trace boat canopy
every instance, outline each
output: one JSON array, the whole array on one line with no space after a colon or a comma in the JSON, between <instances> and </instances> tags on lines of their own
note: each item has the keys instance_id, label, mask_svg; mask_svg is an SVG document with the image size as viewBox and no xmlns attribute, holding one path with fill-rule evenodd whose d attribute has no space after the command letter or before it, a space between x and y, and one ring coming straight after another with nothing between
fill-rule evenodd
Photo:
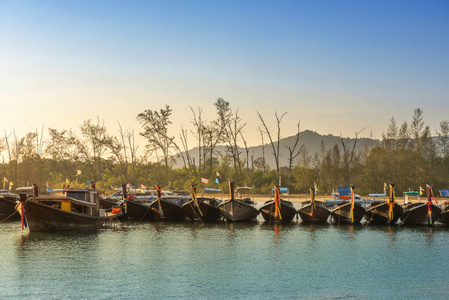
<instances>
[{"instance_id":1,"label":"boat canopy","mask_svg":"<svg viewBox=\"0 0 449 300\"><path fill-rule=\"evenodd\" d=\"M377 194L368 194L369 197L386 197L386 194L382 194L381 193Z\"/></svg>"},{"instance_id":2,"label":"boat canopy","mask_svg":"<svg viewBox=\"0 0 449 300\"><path fill-rule=\"evenodd\" d=\"M286 187L282 187L280 188L279 189L279 193L284 194L288 193L288 188ZM272 187L272 193L276 192L275 191L274 187L273 189Z\"/></svg>"},{"instance_id":3,"label":"boat canopy","mask_svg":"<svg viewBox=\"0 0 449 300\"><path fill-rule=\"evenodd\" d=\"M441 197L449 197L449 189L443 189L445 190L440 190Z\"/></svg>"},{"instance_id":4,"label":"boat canopy","mask_svg":"<svg viewBox=\"0 0 449 300\"><path fill-rule=\"evenodd\" d=\"M246 190L244 189L248 190L252 190L254 188L252 187L244 186L242 187L238 187L237 186L236 191L241 190Z\"/></svg>"},{"instance_id":5,"label":"boat canopy","mask_svg":"<svg viewBox=\"0 0 449 300\"><path fill-rule=\"evenodd\" d=\"M405 195L410 196L418 196L421 194L417 191L407 191L409 192L404 192Z\"/></svg>"},{"instance_id":6,"label":"boat canopy","mask_svg":"<svg viewBox=\"0 0 449 300\"><path fill-rule=\"evenodd\" d=\"M204 193L219 193L223 191L221 189L209 188L204 188Z\"/></svg>"},{"instance_id":7,"label":"boat canopy","mask_svg":"<svg viewBox=\"0 0 449 300\"><path fill-rule=\"evenodd\" d=\"M27 187L19 187L15 189L17 193L18 192L22 192L31 191L33 190L33 187L31 186Z\"/></svg>"},{"instance_id":8,"label":"boat canopy","mask_svg":"<svg viewBox=\"0 0 449 300\"><path fill-rule=\"evenodd\" d=\"M347 186L343 187L338 187L338 192L341 198L342 195L343 196L349 195L351 194L351 190L350 186Z\"/></svg>"},{"instance_id":9,"label":"boat canopy","mask_svg":"<svg viewBox=\"0 0 449 300\"><path fill-rule=\"evenodd\" d=\"M189 193L188 191L184 190L179 190L175 191L172 191L173 194L182 195L188 195Z\"/></svg>"}]
</instances>

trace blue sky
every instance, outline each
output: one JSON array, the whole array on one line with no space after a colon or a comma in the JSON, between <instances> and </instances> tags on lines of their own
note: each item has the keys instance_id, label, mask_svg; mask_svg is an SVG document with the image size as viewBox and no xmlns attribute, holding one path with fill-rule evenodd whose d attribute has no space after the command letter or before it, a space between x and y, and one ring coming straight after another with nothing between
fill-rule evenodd
<instances>
[{"instance_id":1,"label":"blue sky","mask_svg":"<svg viewBox=\"0 0 449 300\"><path fill-rule=\"evenodd\" d=\"M117 134L117 122L138 132L142 129L136 119L137 114L147 109L161 109L167 104L173 108L173 124L169 131L177 136L180 126L188 127L193 117L189 107L204 107L204 119L211 120L215 117L213 104L219 96L230 102L247 124L244 130L250 145L260 144L258 110L274 128L274 112L287 112L282 124L282 136L295 134L297 121L301 121L301 129L313 130L323 134L354 136L354 132L364 128L362 135L367 136L371 133L379 139L393 115L399 123L410 121L414 108L421 107L424 112L424 120L434 133L440 121L448 119L449 100L449 1L146 1L0 1L0 97L3 109L0 128L6 132L16 131L19 136L42 126L61 129L76 129L86 119L103 118L111 134Z\"/></svg>"}]
</instances>

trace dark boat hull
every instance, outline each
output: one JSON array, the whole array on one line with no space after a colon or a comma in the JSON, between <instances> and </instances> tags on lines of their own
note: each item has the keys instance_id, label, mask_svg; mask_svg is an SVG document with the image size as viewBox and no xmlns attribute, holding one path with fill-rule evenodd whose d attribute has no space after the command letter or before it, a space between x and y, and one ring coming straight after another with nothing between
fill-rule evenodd
<instances>
[{"instance_id":1,"label":"dark boat hull","mask_svg":"<svg viewBox=\"0 0 449 300\"><path fill-rule=\"evenodd\" d=\"M317 202L314 208L310 202L302 207L298 210L298 213L304 223L326 223L331 213L328 209L324 207L324 203L321 205Z\"/></svg>"},{"instance_id":2,"label":"dark boat hull","mask_svg":"<svg viewBox=\"0 0 449 300\"><path fill-rule=\"evenodd\" d=\"M116 216L102 217L66 211L49 205L27 200L24 205L24 209L26 218L30 232L36 231L51 230L89 229L100 227L107 222L118 217Z\"/></svg>"},{"instance_id":3,"label":"dark boat hull","mask_svg":"<svg viewBox=\"0 0 449 300\"><path fill-rule=\"evenodd\" d=\"M8 196L1 196L0 199L0 221L2 221L6 219L11 220L19 220L21 217L19 213L17 213L15 207L17 203L16 202L16 197L12 195L11 196L7 195Z\"/></svg>"},{"instance_id":4,"label":"dark boat hull","mask_svg":"<svg viewBox=\"0 0 449 300\"><path fill-rule=\"evenodd\" d=\"M213 222L216 221L222 217L219 209L218 208L217 202L215 199L203 198L197 198L197 203L198 201L199 208L195 205L193 200L188 201L182 206L187 217L189 220L193 221Z\"/></svg>"},{"instance_id":5,"label":"dark boat hull","mask_svg":"<svg viewBox=\"0 0 449 300\"><path fill-rule=\"evenodd\" d=\"M444 225L449 226L449 207L445 207L442 212L440 216L439 222L443 223Z\"/></svg>"},{"instance_id":6,"label":"dark boat hull","mask_svg":"<svg viewBox=\"0 0 449 300\"><path fill-rule=\"evenodd\" d=\"M360 223L365 213L365 209L357 203L354 205L354 209L353 213L354 219L352 223L351 218L351 204L352 203L349 202L339 205L333 209L331 213L332 219L332 223L337 224L343 224Z\"/></svg>"},{"instance_id":7,"label":"dark boat hull","mask_svg":"<svg viewBox=\"0 0 449 300\"><path fill-rule=\"evenodd\" d=\"M365 218L369 224L376 225L394 225L402 215L404 210L399 204L395 203L393 207L393 211L392 220L390 220L389 214L390 208L389 204L386 202L368 208L365 214Z\"/></svg>"},{"instance_id":8,"label":"dark boat hull","mask_svg":"<svg viewBox=\"0 0 449 300\"><path fill-rule=\"evenodd\" d=\"M162 211L161 212L159 208L159 204L158 200L153 201L150 205L151 211L152 209L153 214L157 220L184 220L185 216L184 210L181 205L162 199L160 201Z\"/></svg>"},{"instance_id":9,"label":"dark boat hull","mask_svg":"<svg viewBox=\"0 0 449 300\"><path fill-rule=\"evenodd\" d=\"M424 225L429 226L434 224L439 218L441 214L442 210L437 206L431 203L431 207L432 213L429 217L428 211L428 207L426 203L415 203L404 206L404 211L400 219L404 224L409 225Z\"/></svg>"},{"instance_id":10,"label":"dark boat hull","mask_svg":"<svg viewBox=\"0 0 449 300\"><path fill-rule=\"evenodd\" d=\"M249 204L235 200L229 200L222 203L218 206L220 211L222 215L227 221L232 222L246 222L253 221L258 217L259 212L256 208Z\"/></svg>"},{"instance_id":11,"label":"dark boat hull","mask_svg":"<svg viewBox=\"0 0 449 300\"><path fill-rule=\"evenodd\" d=\"M104 199L100 198L100 208L105 209L109 209L120 206L119 205L119 203L117 201L108 199Z\"/></svg>"},{"instance_id":12,"label":"dark boat hull","mask_svg":"<svg viewBox=\"0 0 449 300\"><path fill-rule=\"evenodd\" d=\"M150 221L156 219L156 215L152 209L151 208L149 204L145 204L134 201L127 201L127 217L129 220L142 221Z\"/></svg>"},{"instance_id":13,"label":"dark boat hull","mask_svg":"<svg viewBox=\"0 0 449 300\"><path fill-rule=\"evenodd\" d=\"M273 222L287 223L291 223L297 213L296 209L292 206L292 204L281 200L280 205L280 212L282 219L280 220L276 220L275 213L275 204L274 200L270 200L265 203L259 210L259 211L262 215L265 221L270 223Z\"/></svg>"}]
</instances>

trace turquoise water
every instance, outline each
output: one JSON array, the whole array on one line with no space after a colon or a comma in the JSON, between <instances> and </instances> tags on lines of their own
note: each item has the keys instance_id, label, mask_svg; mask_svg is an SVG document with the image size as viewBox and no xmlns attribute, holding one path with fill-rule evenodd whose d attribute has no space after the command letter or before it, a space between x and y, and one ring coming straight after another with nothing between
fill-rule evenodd
<instances>
[{"instance_id":1,"label":"turquoise water","mask_svg":"<svg viewBox=\"0 0 449 300\"><path fill-rule=\"evenodd\" d=\"M230 224L222 223L207 225L188 223L130 223L92 232L76 233L72 232L23 234L19 222L0 224L0 299L198 299L385 299L449 299L449 230L441 226L429 227L390 227L313 225L309 226L298 224L275 226L257 222L253 224Z\"/></svg>"}]
</instances>

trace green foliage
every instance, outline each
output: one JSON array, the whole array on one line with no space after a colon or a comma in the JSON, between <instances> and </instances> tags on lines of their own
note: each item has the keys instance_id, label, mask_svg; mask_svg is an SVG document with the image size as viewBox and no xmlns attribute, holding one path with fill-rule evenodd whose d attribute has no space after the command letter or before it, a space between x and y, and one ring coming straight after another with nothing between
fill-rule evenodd
<instances>
[{"instance_id":1,"label":"green foliage","mask_svg":"<svg viewBox=\"0 0 449 300\"><path fill-rule=\"evenodd\" d=\"M46 143L45 153L36 148L37 133L30 133L22 138L5 138L5 143L0 148L7 152L9 160L0 165L0 175L15 183L13 188L37 183L43 193L47 181L51 188L60 188L68 181L71 187L86 187L88 180L97 182L97 188L108 193L123 183L129 183L137 187L143 184L148 188L154 188L158 183L165 189L177 190L182 189L189 190L192 184L198 184L199 193L204 187L221 188L224 193L228 193L228 180L233 179L237 186L255 186L255 193L270 194L273 186L279 184L277 169L273 170L260 158L254 158L251 164L246 164L246 157L236 162L237 152L230 152L218 158L212 153L204 157L201 170L192 164L190 169L185 166L179 169L173 169L168 163L150 162L144 157L130 157L136 148L131 144L132 136L127 134L129 143L125 143L125 134L120 140L108 134L105 127L99 122L95 125L88 119L81 127L81 136L76 136L72 131L49 129L49 139ZM435 137L432 137L429 127L424 125L422 109L415 109L410 129L405 121L400 127L392 116L381 144L369 147L363 154L352 153L350 144L343 145L343 141L326 150L323 143L319 153L313 154L312 164L306 150L290 173L289 167L280 167L281 185L289 188L291 193L308 193L309 187L317 183L319 194L328 194L340 186L355 185L359 194L382 193L384 184L395 183L397 196L408 190L417 190L426 184L433 184L434 194L440 189L449 187L449 122L442 121ZM143 135L148 138L149 145L159 139L165 139L165 143L160 145L160 151L166 151L171 142L172 137L167 136L167 127L171 110L168 106L159 112L147 110L139 118L144 128ZM224 123L230 115L228 103L219 99L215 105L220 109L218 114ZM201 177L209 178L209 184L201 184ZM221 177L219 185L214 182L218 171Z\"/></svg>"}]
</instances>

